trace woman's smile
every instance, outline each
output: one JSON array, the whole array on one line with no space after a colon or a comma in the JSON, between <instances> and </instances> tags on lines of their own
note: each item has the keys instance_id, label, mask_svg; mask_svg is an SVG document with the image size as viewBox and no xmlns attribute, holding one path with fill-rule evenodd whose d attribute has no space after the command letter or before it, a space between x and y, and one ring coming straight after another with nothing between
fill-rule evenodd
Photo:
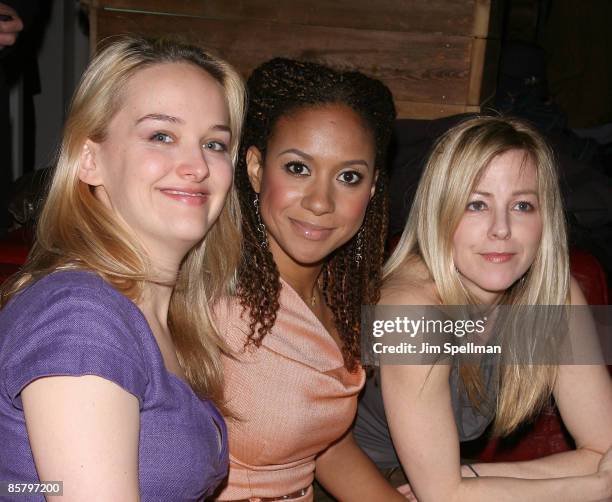
<instances>
[{"instance_id":1,"label":"woman's smile","mask_svg":"<svg viewBox=\"0 0 612 502\"><path fill-rule=\"evenodd\" d=\"M306 239L315 241L324 240L330 236L334 229L329 227L326 227L291 218L288 218L294 227L298 235Z\"/></svg>"}]
</instances>

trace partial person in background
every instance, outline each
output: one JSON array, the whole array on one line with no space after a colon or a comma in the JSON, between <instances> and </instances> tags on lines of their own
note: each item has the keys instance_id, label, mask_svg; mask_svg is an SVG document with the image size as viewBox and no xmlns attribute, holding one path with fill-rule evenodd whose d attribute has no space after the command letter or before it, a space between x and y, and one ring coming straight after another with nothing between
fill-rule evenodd
<instances>
[{"instance_id":1,"label":"partial person in background","mask_svg":"<svg viewBox=\"0 0 612 502\"><path fill-rule=\"evenodd\" d=\"M226 426L217 406L223 405L219 342L209 318L208 304L225 292L238 262L238 203L230 191L245 101L242 79L228 64L196 47L173 42L124 37L116 39L90 63L75 94L66 123L59 158L52 177L50 191L39 219L35 245L21 272L3 285L0 315L0 432L3 442L0 458L0 480L27 483L62 479L64 500L201 500L227 476L228 455Z\"/></svg>"},{"instance_id":2,"label":"partial person in background","mask_svg":"<svg viewBox=\"0 0 612 502\"><path fill-rule=\"evenodd\" d=\"M554 100L567 115L569 128L600 128L601 133L606 136L603 126L608 125L607 138L611 140L609 128L612 123L612 97L609 90L612 85L612 34L609 28L612 21L612 4L607 0L591 0L578 3L572 0L549 0L549 10L541 43L547 54L547 74L550 92ZM596 130L591 131L596 137Z\"/></svg>"},{"instance_id":3,"label":"partial person in background","mask_svg":"<svg viewBox=\"0 0 612 502\"><path fill-rule=\"evenodd\" d=\"M357 72L341 72L316 64L277 58L258 67L248 80L249 108L235 176L242 209L244 240L236 294L215 308L218 330L233 353L224 358L227 406L234 417L228 421L230 444L230 473L227 487L217 496L223 501L272 500L312 501L314 477L340 501L357 501L404 499L382 477L376 468L356 445L349 430L365 378L360 362L360 305L378 301L387 223L387 188L385 160L395 115L391 93L382 83Z\"/></svg>"},{"instance_id":4,"label":"partial person in background","mask_svg":"<svg viewBox=\"0 0 612 502\"><path fill-rule=\"evenodd\" d=\"M25 26L18 12L12 7L10 2L7 3L0 3L0 50L13 46L16 42L19 35Z\"/></svg>"},{"instance_id":5,"label":"partial person in background","mask_svg":"<svg viewBox=\"0 0 612 502\"><path fill-rule=\"evenodd\" d=\"M12 166L15 153L12 149L12 126L10 120L9 100L11 87L23 76L24 82L26 115L31 115L32 103L32 96L38 92L39 88L38 68L36 58L36 47L41 29L40 22L51 4L42 0L3 0L0 4L0 237L10 226L10 219L6 208L12 177ZM33 130L28 130L29 135L24 141L33 141ZM24 150L33 150L33 148L25 148Z\"/></svg>"},{"instance_id":6,"label":"partial person in background","mask_svg":"<svg viewBox=\"0 0 612 502\"><path fill-rule=\"evenodd\" d=\"M380 386L370 381L360 404L354 435L367 453L385 468L402 467L421 502L494 500L585 501L608 500L612 494L612 385L605 365L510 364L491 374L491 366L456 365L456 361L439 364L380 365ZM543 306L586 305L585 299L577 283L570 277L567 238L553 154L538 132L521 120L479 116L454 126L437 141L427 164L402 238L385 268L385 282L379 304L429 306L460 305ZM507 435L538 412L552 395L578 449L527 462L460 465L459 441L478 437L492 421L494 434ZM502 350L512 355L516 341L508 337ZM581 346L587 343L589 334L581 331Z\"/></svg>"}]
</instances>

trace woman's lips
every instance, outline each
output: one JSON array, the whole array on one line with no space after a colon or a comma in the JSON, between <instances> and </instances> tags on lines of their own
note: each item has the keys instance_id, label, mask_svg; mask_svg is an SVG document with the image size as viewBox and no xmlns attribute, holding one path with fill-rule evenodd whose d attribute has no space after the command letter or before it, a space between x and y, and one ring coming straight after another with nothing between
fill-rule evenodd
<instances>
[{"instance_id":1,"label":"woman's lips","mask_svg":"<svg viewBox=\"0 0 612 502\"><path fill-rule=\"evenodd\" d=\"M302 221L288 218L292 225L299 235L309 240L317 241L326 239L332 232L334 228L324 227L320 226L311 224Z\"/></svg>"},{"instance_id":2,"label":"woman's lips","mask_svg":"<svg viewBox=\"0 0 612 502\"><path fill-rule=\"evenodd\" d=\"M481 253L481 256L486 260L492 263L502 263L506 262L510 260L514 257L515 253Z\"/></svg>"},{"instance_id":3,"label":"woman's lips","mask_svg":"<svg viewBox=\"0 0 612 502\"><path fill-rule=\"evenodd\" d=\"M208 193L201 191L184 190L176 189L161 189L160 191L166 196L172 199L180 202L187 205L198 206L204 205L208 198Z\"/></svg>"}]
</instances>

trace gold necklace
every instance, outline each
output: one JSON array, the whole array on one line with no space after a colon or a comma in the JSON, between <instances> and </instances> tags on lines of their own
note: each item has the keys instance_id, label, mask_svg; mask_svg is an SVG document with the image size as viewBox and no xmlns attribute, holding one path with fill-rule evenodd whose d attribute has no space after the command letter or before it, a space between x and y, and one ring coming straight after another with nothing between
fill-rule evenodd
<instances>
[{"instance_id":1,"label":"gold necklace","mask_svg":"<svg viewBox=\"0 0 612 502\"><path fill-rule=\"evenodd\" d=\"M318 293L317 288L320 286L319 281L321 279L318 279L314 286L312 293L308 301L304 299L304 303L309 304L311 308L314 308L317 304L318 303L317 299L317 295Z\"/></svg>"},{"instance_id":2,"label":"gold necklace","mask_svg":"<svg viewBox=\"0 0 612 502\"><path fill-rule=\"evenodd\" d=\"M312 294L310 298L310 306L314 308L317 304L318 303L317 296L320 291L317 290L318 286L318 283L316 283L313 289Z\"/></svg>"}]
</instances>

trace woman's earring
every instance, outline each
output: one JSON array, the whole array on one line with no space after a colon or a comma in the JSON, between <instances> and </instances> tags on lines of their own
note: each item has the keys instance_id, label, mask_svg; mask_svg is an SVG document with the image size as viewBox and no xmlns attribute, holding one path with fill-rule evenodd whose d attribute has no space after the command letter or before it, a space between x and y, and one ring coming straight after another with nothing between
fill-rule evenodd
<instances>
[{"instance_id":1,"label":"woman's earring","mask_svg":"<svg viewBox=\"0 0 612 502\"><path fill-rule=\"evenodd\" d=\"M257 223L257 230L260 235L260 241L259 243L262 248L266 248L268 243L267 240L266 228L261 218L259 207L259 200L258 193L256 193L253 203L254 204Z\"/></svg>"},{"instance_id":2,"label":"woman's earring","mask_svg":"<svg viewBox=\"0 0 612 502\"><path fill-rule=\"evenodd\" d=\"M357 235L356 244L354 255L355 264L360 265L363 258L363 244L364 238L365 228L366 227L362 226Z\"/></svg>"}]
</instances>

